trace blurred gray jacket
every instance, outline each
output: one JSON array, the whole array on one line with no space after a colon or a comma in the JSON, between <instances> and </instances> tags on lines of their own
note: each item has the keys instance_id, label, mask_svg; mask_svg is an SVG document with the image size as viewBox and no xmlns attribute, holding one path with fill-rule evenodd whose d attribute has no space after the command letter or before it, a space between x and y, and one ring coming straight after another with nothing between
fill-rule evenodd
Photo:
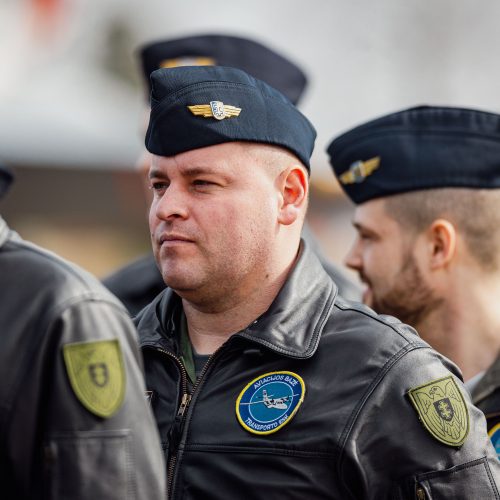
<instances>
[{"instance_id":1,"label":"blurred gray jacket","mask_svg":"<svg viewBox=\"0 0 500 500\"><path fill-rule=\"evenodd\" d=\"M71 264L23 240L0 219L0 381L0 497L7 499L53 499L64 498L93 500L154 499L164 498L164 464L153 418L145 400L141 357L137 345L136 332L124 308L93 277Z\"/></svg>"}]
</instances>

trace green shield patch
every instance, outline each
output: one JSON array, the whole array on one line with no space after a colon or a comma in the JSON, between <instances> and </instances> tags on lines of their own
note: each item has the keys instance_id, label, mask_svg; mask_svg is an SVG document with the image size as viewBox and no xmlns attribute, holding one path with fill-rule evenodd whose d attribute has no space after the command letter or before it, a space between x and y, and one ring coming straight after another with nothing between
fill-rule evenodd
<instances>
[{"instance_id":1,"label":"green shield patch","mask_svg":"<svg viewBox=\"0 0 500 500\"><path fill-rule=\"evenodd\" d=\"M412 403L416 410L422 423L434 438L443 443L450 446L462 446L469 432L469 414L462 393L451 375L444 378L435 380L428 383L412 389L408 393Z\"/></svg>"},{"instance_id":2,"label":"green shield patch","mask_svg":"<svg viewBox=\"0 0 500 500\"><path fill-rule=\"evenodd\" d=\"M71 386L79 400L89 411L98 416L105 418L112 416L120 407L124 400L126 382L122 354L118 339L101 341L64 344L63 351L64 359Z\"/></svg>"}]
</instances>

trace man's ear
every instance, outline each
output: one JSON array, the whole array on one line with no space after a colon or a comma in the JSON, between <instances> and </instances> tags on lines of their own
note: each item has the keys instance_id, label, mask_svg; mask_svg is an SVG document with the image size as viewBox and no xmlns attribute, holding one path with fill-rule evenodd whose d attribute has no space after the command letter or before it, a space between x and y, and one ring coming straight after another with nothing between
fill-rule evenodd
<instances>
[{"instance_id":1,"label":"man's ear","mask_svg":"<svg viewBox=\"0 0 500 500\"><path fill-rule=\"evenodd\" d=\"M299 217L302 211L304 212L307 204L308 190L308 176L304 168L297 166L292 166L283 171L280 175L279 186L281 197L278 218L279 223L285 225L289 225L295 222Z\"/></svg>"},{"instance_id":2,"label":"man's ear","mask_svg":"<svg viewBox=\"0 0 500 500\"><path fill-rule=\"evenodd\" d=\"M435 269L443 268L449 265L455 254L457 245L457 231L454 225L449 221L445 219L436 219L429 227L427 231L427 236L429 255L428 253L430 268Z\"/></svg>"}]
</instances>

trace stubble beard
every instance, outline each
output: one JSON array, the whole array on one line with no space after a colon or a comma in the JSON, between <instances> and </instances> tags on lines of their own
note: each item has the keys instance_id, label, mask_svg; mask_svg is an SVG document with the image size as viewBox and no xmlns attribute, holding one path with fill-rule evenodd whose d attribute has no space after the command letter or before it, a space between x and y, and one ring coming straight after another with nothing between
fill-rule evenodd
<instances>
[{"instance_id":1,"label":"stubble beard","mask_svg":"<svg viewBox=\"0 0 500 500\"><path fill-rule=\"evenodd\" d=\"M389 315L393 316L405 323L416 328L432 311L438 307L441 301L436 295L432 288L426 283L413 255L409 251L400 272L397 283L391 290L381 297L373 293L373 308L377 313Z\"/></svg>"}]
</instances>

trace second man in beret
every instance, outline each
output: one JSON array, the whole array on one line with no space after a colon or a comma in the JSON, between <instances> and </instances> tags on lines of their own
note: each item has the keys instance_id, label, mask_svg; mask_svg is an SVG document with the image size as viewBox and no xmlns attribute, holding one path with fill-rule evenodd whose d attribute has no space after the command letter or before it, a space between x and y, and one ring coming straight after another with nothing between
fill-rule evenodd
<instances>
[{"instance_id":1,"label":"second man in beret","mask_svg":"<svg viewBox=\"0 0 500 500\"><path fill-rule=\"evenodd\" d=\"M346 259L347 265L358 271L366 286L364 301L379 313L391 314L415 327L424 340L459 365L472 392L474 401L487 415L489 432L495 446L500 452L500 361L497 357L500 349L500 310L497 305L500 294L500 115L478 110L447 107L423 106L390 114L359 126L335 139L329 147L333 167L344 190L357 206L353 221L359 235Z\"/></svg>"}]
</instances>

